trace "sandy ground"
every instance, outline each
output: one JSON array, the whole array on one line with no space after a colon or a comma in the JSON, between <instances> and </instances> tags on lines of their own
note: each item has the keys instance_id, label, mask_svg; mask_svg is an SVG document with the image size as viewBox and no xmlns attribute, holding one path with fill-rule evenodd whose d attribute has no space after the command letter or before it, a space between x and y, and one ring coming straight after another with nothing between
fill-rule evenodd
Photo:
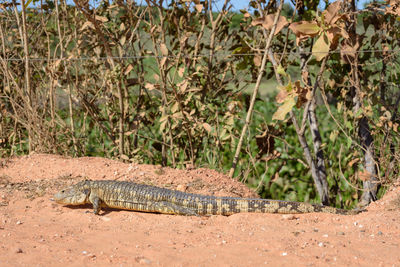
<instances>
[{"instance_id":1,"label":"sandy ground","mask_svg":"<svg viewBox=\"0 0 400 267\"><path fill-rule=\"evenodd\" d=\"M61 188L86 178L128 180L196 193L231 196L254 197L254 193L243 185L215 171L206 169L178 170L149 165L127 164L103 158L67 158L59 156L41 154L0 160L0 266L135 266L139 265L162 266L320 266L330 265L339 266L400 266L400 187L394 187L380 200L372 204L365 213L354 216L346 216L327 214L281 215L277 214L239 214L230 216L192 217L109 210L99 216L93 215L91 207L70 208L57 205L52 199L53 194Z\"/></svg>"}]
</instances>

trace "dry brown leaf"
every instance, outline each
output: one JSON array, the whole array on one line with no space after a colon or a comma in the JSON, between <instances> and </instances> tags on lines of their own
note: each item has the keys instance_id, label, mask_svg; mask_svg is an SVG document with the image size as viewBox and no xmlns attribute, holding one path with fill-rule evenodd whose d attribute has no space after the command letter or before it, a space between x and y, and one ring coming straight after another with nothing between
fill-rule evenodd
<instances>
[{"instance_id":1,"label":"dry brown leaf","mask_svg":"<svg viewBox=\"0 0 400 267\"><path fill-rule=\"evenodd\" d=\"M366 170L362 171L359 171L358 174L360 180L365 181L369 181L372 177L374 175Z\"/></svg>"},{"instance_id":2,"label":"dry brown leaf","mask_svg":"<svg viewBox=\"0 0 400 267\"><path fill-rule=\"evenodd\" d=\"M342 60L347 63L351 63L356 56L357 52L360 47L360 43L362 43L363 37L359 35L356 35L351 38L345 40L341 43L341 47L340 51L341 57Z\"/></svg>"},{"instance_id":3,"label":"dry brown leaf","mask_svg":"<svg viewBox=\"0 0 400 267\"><path fill-rule=\"evenodd\" d=\"M325 19L325 23L328 24L332 25L336 23L337 20L341 17L338 13L340 10L342 6L342 1L336 1L332 3L331 3L325 11L323 11L323 14Z\"/></svg>"},{"instance_id":4,"label":"dry brown leaf","mask_svg":"<svg viewBox=\"0 0 400 267\"><path fill-rule=\"evenodd\" d=\"M253 62L254 60L254 65L257 67L261 66L261 55L257 54L254 56Z\"/></svg>"},{"instance_id":5,"label":"dry brown leaf","mask_svg":"<svg viewBox=\"0 0 400 267\"><path fill-rule=\"evenodd\" d=\"M133 68L132 64L129 64L126 69L124 73L126 75L127 75L131 72Z\"/></svg>"},{"instance_id":6,"label":"dry brown leaf","mask_svg":"<svg viewBox=\"0 0 400 267\"><path fill-rule=\"evenodd\" d=\"M288 93L286 89L287 88L282 86L279 92L276 96L276 102L280 104L284 102L286 99L288 95Z\"/></svg>"},{"instance_id":7,"label":"dry brown leaf","mask_svg":"<svg viewBox=\"0 0 400 267\"><path fill-rule=\"evenodd\" d=\"M87 28L95 29L94 24L93 26L92 22L88 21L86 21L82 26L80 30L81 30L81 31L86 29Z\"/></svg>"},{"instance_id":8,"label":"dry brown leaf","mask_svg":"<svg viewBox=\"0 0 400 267\"><path fill-rule=\"evenodd\" d=\"M185 69L185 67L181 67L180 69L179 67L178 73L179 77L181 77L182 79Z\"/></svg>"},{"instance_id":9,"label":"dry brown leaf","mask_svg":"<svg viewBox=\"0 0 400 267\"><path fill-rule=\"evenodd\" d=\"M103 23L108 21L108 18L101 16L96 15L95 18L97 20L103 22Z\"/></svg>"},{"instance_id":10,"label":"dry brown leaf","mask_svg":"<svg viewBox=\"0 0 400 267\"><path fill-rule=\"evenodd\" d=\"M309 74L309 72L307 71L303 71L302 74L302 79L303 83L308 84Z\"/></svg>"},{"instance_id":11,"label":"dry brown leaf","mask_svg":"<svg viewBox=\"0 0 400 267\"><path fill-rule=\"evenodd\" d=\"M300 22L296 22L291 24L289 27L293 32L296 36L296 41L297 45L299 45L301 41L302 41L310 37L313 37L318 35L321 29L316 22L312 22L302 21Z\"/></svg>"},{"instance_id":12,"label":"dry brown leaf","mask_svg":"<svg viewBox=\"0 0 400 267\"><path fill-rule=\"evenodd\" d=\"M270 14L269 15L253 20L252 23L253 26L262 25L265 29L270 30L271 30L273 25L276 14ZM279 33L288 23L287 19L283 16L279 16L276 27L275 31L275 35Z\"/></svg>"},{"instance_id":13,"label":"dry brown leaf","mask_svg":"<svg viewBox=\"0 0 400 267\"><path fill-rule=\"evenodd\" d=\"M186 80L182 81L183 82L177 84L179 88L179 91L182 93L184 93L186 90L188 86L188 82L189 81Z\"/></svg>"},{"instance_id":14,"label":"dry brown leaf","mask_svg":"<svg viewBox=\"0 0 400 267\"><path fill-rule=\"evenodd\" d=\"M155 85L150 83L146 83L145 88L149 90L150 90L150 91L155 89Z\"/></svg>"},{"instance_id":15,"label":"dry brown leaf","mask_svg":"<svg viewBox=\"0 0 400 267\"><path fill-rule=\"evenodd\" d=\"M360 160L358 159L360 158L355 158L351 160L348 164L349 167L351 167Z\"/></svg>"},{"instance_id":16,"label":"dry brown leaf","mask_svg":"<svg viewBox=\"0 0 400 267\"><path fill-rule=\"evenodd\" d=\"M120 39L120 44L123 46L125 44L126 40L126 35L123 35Z\"/></svg>"},{"instance_id":17,"label":"dry brown leaf","mask_svg":"<svg viewBox=\"0 0 400 267\"><path fill-rule=\"evenodd\" d=\"M164 66L167 60L167 57L163 57L160 62L161 69L163 66Z\"/></svg>"},{"instance_id":18,"label":"dry brown leaf","mask_svg":"<svg viewBox=\"0 0 400 267\"><path fill-rule=\"evenodd\" d=\"M201 4L196 4L195 7L198 13L200 13L202 11L203 7L203 5Z\"/></svg>"},{"instance_id":19,"label":"dry brown leaf","mask_svg":"<svg viewBox=\"0 0 400 267\"><path fill-rule=\"evenodd\" d=\"M168 50L167 46L163 43L161 44L160 45L160 50L163 56L168 56Z\"/></svg>"},{"instance_id":20,"label":"dry brown leaf","mask_svg":"<svg viewBox=\"0 0 400 267\"><path fill-rule=\"evenodd\" d=\"M202 125L207 132L210 133L211 133L212 129L213 128L209 125L211 124L205 123L202 124Z\"/></svg>"},{"instance_id":21,"label":"dry brown leaf","mask_svg":"<svg viewBox=\"0 0 400 267\"><path fill-rule=\"evenodd\" d=\"M302 87L300 81L298 80L293 84L293 88L295 93L298 97L297 98L296 107L299 108L311 98L311 91L306 87Z\"/></svg>"}]
</instances>

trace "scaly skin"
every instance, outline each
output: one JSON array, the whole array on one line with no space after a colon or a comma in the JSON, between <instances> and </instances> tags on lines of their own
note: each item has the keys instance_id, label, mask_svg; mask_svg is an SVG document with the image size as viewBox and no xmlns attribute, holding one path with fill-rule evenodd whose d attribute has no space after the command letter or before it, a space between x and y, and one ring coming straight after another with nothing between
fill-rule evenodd
<instances>
[{"instance_id":1,"label":"scaly skin","mask_svg":"<svg viewBox=\"0 0 400 267\"><path fill-rule=\"evenodd\" d=\"M130 182L114 181L109 180L97 181L85 180L58 192L54 197L57 203L67 205L74 205L93 204L94 213L98 215L102 207L149 212L168 214L187 215L199 216L200 215L229 215L242 212L291 214L317 212L322 212L347 215L359 213L358 211L344 210L322 205L287 201L260 199L239 198L229 197L219 197L194 194Z\"/></svg>"}]
</instances>

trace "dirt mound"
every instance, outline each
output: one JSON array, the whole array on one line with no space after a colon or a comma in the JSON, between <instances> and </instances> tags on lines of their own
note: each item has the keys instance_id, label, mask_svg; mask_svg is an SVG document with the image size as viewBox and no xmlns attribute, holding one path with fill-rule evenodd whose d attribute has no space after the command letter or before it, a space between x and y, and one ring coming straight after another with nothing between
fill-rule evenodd
<instances>
[{"instance_id":1,"label":"dirt mound","mask_svg":"<svg viewBox=\"0 0 400 267\"><path fill-rule=\"evenodd\" d=\"M94 215L90 207L67 208L56 204L52 201L53 194L60 188L84 179L99 179L126 180L155 185L187 192L223 196L256 197L255 193L243 185L216 171L207 169L178 170L159 166L129 164L102 158L69 158L53 155L36 154L28 156L0 160L0 266L29 266L94 265L99 266L130 265L202 265L248 266L261 265L328 265L373 266L400 265L399 247L400 243L400 187L393 188L380 200L372 204L367 211L355 216L345 216L326 214L282 215L276 214L238 214L230 216L192 217L154 214L126 211L111 211L102 216Z\"/></svg>"}]
</instances>

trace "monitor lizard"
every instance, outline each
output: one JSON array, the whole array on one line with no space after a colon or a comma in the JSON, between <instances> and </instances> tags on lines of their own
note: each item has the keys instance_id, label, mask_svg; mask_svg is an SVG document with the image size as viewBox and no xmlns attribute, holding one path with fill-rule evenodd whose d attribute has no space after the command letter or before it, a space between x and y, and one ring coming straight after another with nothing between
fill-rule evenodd
<instances>
[{"instance_id":1,"label":"monitor lizard","mask_svg":"<svg viewBox=\"0 0 400 267\"><path fill-rule=\"evenodd\" d=\"M254 213L270 213L291 214L317 212L322 212L347 215L352 214L356 214L360 211L352 210L347 210L316 204L289 201L249 198L207 196L207 195L194 194L147 185L124 181L104 180L85 180L60 191L53 196L57 203L67 205L75 205L92 204L95 215L100 213L101 208L110 208L168 214L172 214L193 216L208 215L231 215L237 213L247 212Z\"/></svg>"}]
</instances>

